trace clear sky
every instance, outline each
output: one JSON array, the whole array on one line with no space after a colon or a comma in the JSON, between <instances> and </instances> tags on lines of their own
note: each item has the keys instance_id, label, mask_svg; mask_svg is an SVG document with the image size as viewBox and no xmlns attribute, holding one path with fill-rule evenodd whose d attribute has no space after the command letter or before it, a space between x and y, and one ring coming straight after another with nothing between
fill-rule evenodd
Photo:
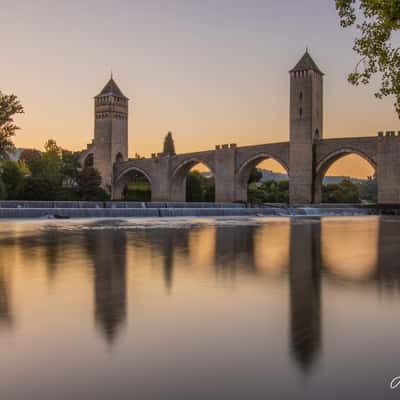
<instances>
[{"instance_id":1,"label":"clear sky","mask_svg":"<svg viewBox=\"0 0 400 400\"><path fill-rule=\"evenodd\" d=\"M345 79L358 60L352 49L352 42L356 34L354 30L344 30L340 27L333 0L107 0L28 0L10 1L0 0L1 17L2 59L0 64L1 90L6 93L16 93L20 98L27 112L17 120L22 129L15 140L17 146L42 148L47 138L54 138L60 146L74 150L82 149L93 137L93 98L109 79L111 69L120 88L131 99L129 126L129 153L145 155L161 150L164 135L171 129L178 153L214 148L215 144L230 143L244 145L288 140L289 79L288 70L295 65L308 46L313 57L325 74L325 104L324 137L368 136L376 134L378 130L391 130L399 127L393 106L394 99L376 100L373 96L374 86L353 88ZM351 172L354 176L366 174L365 166L350 159Z\"/></svg>"}]
</instances>

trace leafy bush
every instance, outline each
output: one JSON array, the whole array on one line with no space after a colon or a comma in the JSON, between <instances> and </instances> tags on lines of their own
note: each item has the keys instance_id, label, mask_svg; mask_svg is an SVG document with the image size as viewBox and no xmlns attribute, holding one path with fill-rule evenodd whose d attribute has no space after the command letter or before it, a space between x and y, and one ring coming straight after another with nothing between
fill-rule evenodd
<instances>
[{"instance_id":1,"label":"leafy bush","mask_svg":"<svg viewBox=\"0 0 400 400\"><path fill-rule=\"evenodd\" d=\"M193 171L188 173L186 181L186 201L191 202L213 202L215 197L214 178L208 178L204 176L204 175L197 171Z\"/></svg>"},{"instance_id":2,"label":"leafy bush","mask_svg":"<svg viewBox=\"0 0 400 400\"><path fill-rule=\"evenodd\" d=\"M349 180L344 180L338 184L331 184L323 185L322 192L322 203L359 203L361 202L359 190L358 186Z\"/></svg>"},{"instance_id":3,"label":"leafy bush","mask_svg":"<svg viewBox=\"0 0 400 400\"><path fill-rule=\"evenodd\" d=\"M24 190L25 178L30 172L23 162L15 162L10 160L6 160L1 162L0 167L0 175L5 187L7 195L7 198L11 200L20 199Z\"/></svg>"},{"instance_id":4,"label":"leafy bush","mask_svg":"<svg viewBox=\"0 0 400 400\"><path fill-rule=\"evenodd\" d=\"M7 194L6 187L2 179L0 177L0 200L5 200L7 198Z\"/></svg>"},{"instance_id":5,"label":"leafy bush","mask_svg":"<svg viewBox=\"0 0 400 400\"><path fill-rule=\"evenodd\" d=\"M85 201L104 201L109 200L109 196L104 190L101 186L101 176L99 172L95 169L91 167L87 167L78 173L77 178L77 187L76 189L79 199Z\"/></svg>"}]
</instances>

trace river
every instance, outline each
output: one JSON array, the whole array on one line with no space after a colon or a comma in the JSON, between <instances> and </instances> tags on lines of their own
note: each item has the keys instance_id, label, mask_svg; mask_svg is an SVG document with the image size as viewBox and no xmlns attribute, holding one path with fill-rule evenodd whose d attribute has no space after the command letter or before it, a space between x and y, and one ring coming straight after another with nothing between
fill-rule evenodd
<instances>
[{"instance_id":1,"label":"river","mask_svg":"<svg viewBox=\"0 0 400 400\"><path fill-rule=\"evenodd\" d=\"M400 389L390 390L390 381L400 374L399 332L400 286L400 218L371 217L234 218L120 219L51 221L4 221L0 223L0 398L4 400L173 399L387 399L400 397Z\"/></svg>"}]
</instances>

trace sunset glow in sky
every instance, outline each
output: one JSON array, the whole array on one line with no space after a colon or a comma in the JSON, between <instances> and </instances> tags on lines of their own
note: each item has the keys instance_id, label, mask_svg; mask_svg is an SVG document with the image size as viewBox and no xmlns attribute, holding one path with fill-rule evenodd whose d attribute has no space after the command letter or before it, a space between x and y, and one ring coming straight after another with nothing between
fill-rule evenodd
<instances>
[{"instance_id":1,"label":"sunset glow in sky","mask_svg":"<svg viewBox=\"0 0 400 400\"><path fill-rule=\"evenodd\" d=\"M214 148L215 144L230 143L245 145L289 140L289 71L297 62L308 46L314 59L325 74L324 113L324 137L373 136L380 130L395 130L399 124L393 108L394 99L376 100L373 95L374 86L352 87L345 78L359 60L352 50L355 30L344 30L340 27L333 0L202 0L106 0L36 0L22 0L15 2L0 0L2 19L0 30L2 39L1 92L17 94L25 108L25 114L16 121L21 127L15 141L17 146L41 148L48 138L53 138L63 147L76 151L85 147L93 138L93 97L98 94L109 78L112 69L116 81L126 96L130 97L129 150L131 156L138 153L144 156L161 151L163 136L172 130L178 153ZM370 175L371 169L353 157L334 168L334 173L357 176Z\"/></svg>"}]
</instances>

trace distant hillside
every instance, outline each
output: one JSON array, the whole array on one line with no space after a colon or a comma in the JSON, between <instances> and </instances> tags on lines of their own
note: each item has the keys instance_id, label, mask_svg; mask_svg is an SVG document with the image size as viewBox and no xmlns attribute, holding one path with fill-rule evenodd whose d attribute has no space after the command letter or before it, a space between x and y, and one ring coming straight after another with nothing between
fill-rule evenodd
<instances>
[{"instance_id":1,"label":"distant hillside","mask_svg":"<svg viewBox=\"0 0 400 400\"><path fill-rule=\"evenodd\" d=\"M325 178L324 176L323 183L326 184L336 184L341 182L344 180L348 180L355 184L359 184L363 183L367 181L367 179L363 179L355 178L347 176L326 176Z\"/></svg>"},{"instance_id":2,"label":"distant hillside","mask_svg":"<svg viewBox=\"0 0 400 400\"><path fill-rule=\"evenodd\" d=\"M351 182L356 184L365 182L366 180L367 179L352 178L354 177L344 176L326 176L323 180L324 185L325 184L336 184L341 182L344 180L350 180ZM274 172L270 170L260 169L263 175L261 179L262 183L270 180L281 181L288 180L288 175L286 174Z\"/></svg>"},{"instance_id":3,"label":"distant hillside","mask_svg":"<svg viewBox=\"0 0 400 400\"><path fill-rule=\"evenodd\" d=\"M272 170L259 169L259 170L262 174L262 176L261 181L264 182L272 180L279 182L280 181L288 180L288 175L286 174L276 172L270 171Z\"/></svg>"},{"instance_id":4,"label":"distant hillside","mask_svg":"<svg viewBox=\"0 0 400 400\"><path fill-rule=\"evenodd\" d=\"M259 170L262 174L261 182L266 182L272 180L279 182L279 181L283 181L288 180L288 175L283 173L274 172L270 170L260 169ZM347 176L326 176L323 180L323 184L337 184L345 180L349 180L353 183L357 184L366 182L368 180L364 179L355 178ZM208 178L212 177L212 173L208 171L201 173Z\"/></svg>"}]
</instances>

